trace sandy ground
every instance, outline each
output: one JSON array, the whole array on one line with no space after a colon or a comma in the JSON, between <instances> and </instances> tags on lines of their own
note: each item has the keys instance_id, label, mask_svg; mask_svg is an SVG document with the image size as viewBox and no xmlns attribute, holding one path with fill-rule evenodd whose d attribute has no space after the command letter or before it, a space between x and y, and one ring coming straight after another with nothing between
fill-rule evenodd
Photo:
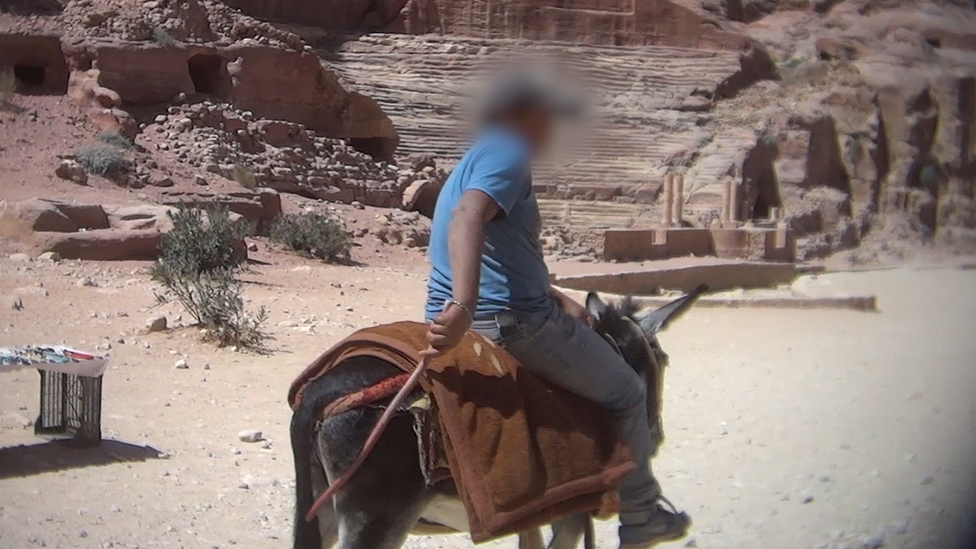
<instances>
[{"instance_id":1,"label":"sandy ground","mask_svg":"<svg viewBox=\"0 0 976 549\"><path fill-rule=\"evenodd\" d=\"M841 291L878 293L882 312L694 309L660 338L671 359L665 396L666 443L654 466L668 497L695 518L691 537L667 547L736 548L839 548L843 547L970 548L964 535L976 529L976 397L976 270L898 271L822 275L819 282ZM201 344L176 304L157 306L142 263L17 263L3 257L0 262L0 345L66 342L81 348L111 347L111 366L104 379L103 446L79 452L34 438L30 424L38 411L38 375L30 370L0 375L0 547L279 548L290 546L293 475L287 432L290 413L284 399L289 381L319 352L358 326L420 316L424 292L423 260L403 268L333 267L291 258L253 267L246 290L252 307L266 305L274 338L270 355L245 354ZM410 538L409 548L469 548L464 536ZM164 313L175 327L164 333L145 334L146 319ZM617 547L613 523L599 524L599 547ZM268 443L241 443L239 430L261 429ZM16 293L24 309L14 312L9 301ZM514 549L511 537L488 545ZM183 358L189 369L173 368Z\"/></svg>"}]
</instances>

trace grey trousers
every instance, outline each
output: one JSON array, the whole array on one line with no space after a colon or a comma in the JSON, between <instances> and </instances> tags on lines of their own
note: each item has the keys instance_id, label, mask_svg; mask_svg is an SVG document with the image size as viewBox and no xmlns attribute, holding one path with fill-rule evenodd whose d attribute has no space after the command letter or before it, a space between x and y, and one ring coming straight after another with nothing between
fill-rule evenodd
<instances>
[{"instance_id":1,"label":"grey trousers","mask_svg":"<svg viewBox=\"0 0 976 549\"><path fill-rule=\"evenodd\" d=\"M646 386L643 380L601 336L583 323L567 315L554 303L548 310L537 313L504 313L505 321L500 321L501 317L474 321L472 329L490 338L509 352L532 372L572 392L596 402L608 409L613 414L620 435L628 447L637 468L625 478L620 489L621 508L620 519L622 524L643 524L655 509L661 490L650 469L653 445L646 403ZM514 326L507 326L513 318Z\"/></svg>"}]
</instances>

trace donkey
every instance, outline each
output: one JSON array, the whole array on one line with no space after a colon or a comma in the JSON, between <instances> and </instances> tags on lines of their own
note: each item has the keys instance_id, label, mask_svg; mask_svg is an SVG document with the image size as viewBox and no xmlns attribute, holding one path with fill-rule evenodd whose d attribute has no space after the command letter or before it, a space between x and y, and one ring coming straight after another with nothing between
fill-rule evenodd
<instances>
[{"instance_id":1,"label":"donkey","mask_svg":"<svg viewBox=\"0 0 976 549\"><path fill-rule=\"evenodd\" d=\"M352 478L317 515L317 523L304 520L316 497L346 470L357 457L384 409L366 406L341 413L319 422L318 412L334 400L402 373L395 366L371 357L356 357L341 363L306 387L300 407L294 412L290 429L296 476L296 496L293 549L331 549L338 541L339 549L399 549L409 534L454 533L468 531L467 515L451 478L427 487L420 465L420 452L411 414L399 414L393 418L366 460ZM662 373L669 360L655 336L683 312L708 288L702 287L651 312L642 312L630 297L615 305L604 303L594 292L587 295L586 306L594 318L594 327L642 377L648 386L648 408L657 445L663 439L659 422ZM588 544L592 541L592 524L589 515L568 516L555 522L549 549L573 549L586 532ZM520 533L520 549L542 549L542 534L537 530Z\"/></svg>"}]
</instances>

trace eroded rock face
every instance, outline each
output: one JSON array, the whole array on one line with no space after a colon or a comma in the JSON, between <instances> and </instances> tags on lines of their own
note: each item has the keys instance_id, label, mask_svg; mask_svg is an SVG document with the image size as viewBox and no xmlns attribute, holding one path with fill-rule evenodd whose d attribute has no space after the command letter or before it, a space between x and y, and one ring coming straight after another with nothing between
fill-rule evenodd
<instances>
[{"instance_id":1,"label":"eroded rock face","mask_svg":"<svg viewBox=\"0 0 976 549\"><path fill-rule=\"evenodd\" d=\"M347 32L378 31L417 34L434 33L453 36L555 40L589 44L620 45L659 45L743 51L749 48L750 40L743 34L723 28L720 21L708 17L697 3L675 0L542 0L530 2L511 0L473 0L462 2L451 0L395 0L367 1L363 0L315 2L308 0L227 0L230 4L253 16L297 22Z\"/></svg>"},{"instance_id":2,"label":"eroded rock face","mask_svg":"<svg viewBox=\"0 0 976 549\"><path fill-rule=\"evenodd\" d=\"M66 93L69 72L61 47L60 37L53 34L22 34L18 33L4 34L0 33L0 68L12 68L16 78L18 90L24 93Z\"/></svg>"},{"instance_id":3,"label":"eroded rock face","mask_svg":"<svg viewBox=\"0 0 976 549\"><path fill-rule=\"evenodd\" d=\"M170 214L176 210L172 206L148 204L136 205L84 205L52 200L33 199L19 202L0 202L0 236L15 239L28 245L34 254L55 253L61 258L91 260L151 260L157 258L161 236L174 228ZM235 250L246 259L246 247L242 239L234 243ZM251 218L232 212L231 221L243 219L258 223L262 218ZM264 203L257 201L258 209L274 209L274 200ZM175 202L185 205L194 205L191 200L184 198ZM203 200L207 205L220 200ZM262 212L246 212L255 215L266 215Z\"/></svg>"},{"instance_id":4,"label":"eroded rock face","mask_svg":"<svg viewBox=\"0 0 976 549\"><path fill-rule=\"evenodd\" d=\"M104 121L104 129L118 129L127 134L133 132L133 125L125 116L105 107L114 102L136 105L166 103L180 94L202 93L227 101L260 117L296 122L330 137L360 140L368 144L369 152L378 158L391 158L398 142L397 133L392 123L375 101L359 93L345 90L336 77L313 53L269 47L244 40L232 46L210 46L164 47L151 43L135 43L111 40L85 41L64 46L74 70L68 94L81 103L101 108L96 112Z\"/></svg>"}]
</instances>

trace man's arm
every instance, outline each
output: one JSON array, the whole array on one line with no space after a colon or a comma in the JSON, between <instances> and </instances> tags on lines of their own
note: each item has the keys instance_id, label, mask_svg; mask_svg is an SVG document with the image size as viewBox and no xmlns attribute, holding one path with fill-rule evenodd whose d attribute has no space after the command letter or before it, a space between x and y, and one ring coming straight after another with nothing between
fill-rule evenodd
<instances>
[{"instance_id":1,"label":"man's arm","mask_svg":"<svg viewBox=\"0 0 976 549\"><path fill-rule=\"evenodd\" d=\"M428 340L433 348L442 351L454 347L473 322L472 314L476 309L479 296L481 259L484 242L484 224L498 216L500 208L493 198L479 190L468 190L461 197L452 214L448 238L449 254L452 276L453 298L468 309L449 304L444 312L434 319L429 329Z\"/></svg>"},{"instance_id":2,"label":"man's arm","mask_svg":"<svg viewBox=\"0 0 976 549\"><path fill-rule=\"evenodd\" d=\"M476 308L479 296L481 259L484 242L484 225L498 215L499 207L496 201L480 190L468 190L461 197L453 213L448 240L449 244L449 256L452 275L453 297L472 311Z\"/></svg>"}]
</instances>

